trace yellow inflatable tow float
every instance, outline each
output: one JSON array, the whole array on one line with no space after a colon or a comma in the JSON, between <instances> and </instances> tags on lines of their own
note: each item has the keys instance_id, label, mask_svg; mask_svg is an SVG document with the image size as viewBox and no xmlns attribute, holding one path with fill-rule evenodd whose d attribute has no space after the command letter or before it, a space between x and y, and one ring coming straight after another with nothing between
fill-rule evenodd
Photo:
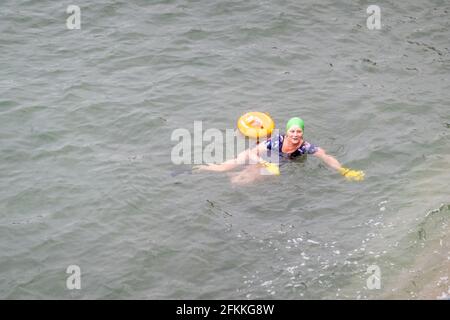
<instances>
[{"instance_id":1,"label":"yellow inflatable tow float","mask_svg":"<svg viewBox=\"0 0 450 320\"><path fill-rule=\"evenodd\" d=\"M239 117L237 124L238 128L242 134L248 137L256 139L269 137L274 129L275 124L269 114L261 112L249 112Z\"/></svg>"}]
</instances>

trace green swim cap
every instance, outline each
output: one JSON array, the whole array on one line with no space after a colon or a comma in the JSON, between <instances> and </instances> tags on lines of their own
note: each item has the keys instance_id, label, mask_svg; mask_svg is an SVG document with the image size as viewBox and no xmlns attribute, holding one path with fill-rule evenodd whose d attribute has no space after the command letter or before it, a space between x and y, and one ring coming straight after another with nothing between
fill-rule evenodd
<instances>
[{"instance_id":1,"label":"green swim cap","mask_svg":"<svg viewBox=\"0 0 450 320\"><path fill-rule=\"evenodd\" d=\"M292 117L287 123L286 127L286 131L290 131L288 130L294 125L298 126L299 127L304 131L304 121L300 118L296 117Z\"/></svg>"}]
</instances>

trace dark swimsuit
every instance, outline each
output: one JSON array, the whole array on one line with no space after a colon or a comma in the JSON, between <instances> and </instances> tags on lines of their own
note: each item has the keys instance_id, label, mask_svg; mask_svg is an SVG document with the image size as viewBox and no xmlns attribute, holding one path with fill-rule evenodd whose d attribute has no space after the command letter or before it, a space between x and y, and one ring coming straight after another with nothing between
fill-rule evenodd
<instances>
[{"instance_id":1,"label":"dark swimsuit","mask_svg":"<svg viewBox=\"0 0 450 320\"><path fill-rule=\"evenodd\" d=\"M264 142L268 150L277 150L280 156L280 160L283 159L291 159L307 154L313 154L317 152L319 148L316 146L306 141L303 142L298 149L291 153L286 153L282 152L282 148L285 135L277 135L274 137L269 139Z\"/></svg>"}]
</instances>

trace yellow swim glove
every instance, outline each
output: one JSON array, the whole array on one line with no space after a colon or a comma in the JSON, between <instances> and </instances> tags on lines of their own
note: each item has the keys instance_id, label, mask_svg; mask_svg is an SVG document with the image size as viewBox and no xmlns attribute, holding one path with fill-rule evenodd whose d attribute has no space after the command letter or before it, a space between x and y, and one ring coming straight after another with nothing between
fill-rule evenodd
<instances>
[{"instance_id":1,"label":"yellow swim glove","mask_svg":"<svg viewBox=\"0 0 450 320\"><path fill-rule=\"evenodd\" d=\"M364 180L365 174L363 171L359 171L350 169L348 168L342 167L339 169L339 173L344 176L347 180L356 181L360 181Z\"/></svg>"},{"instance_id":2,"label":"yellow swim glove","mask_svg":"<svg viewBox=\"0 0 450 320\"><path fill-rule=\"evenodd\" d=\"M261 161L260 164L264 166L265 169L273 175L280 175L280 173L279 166L277 164L266 162L268 161Z\"/></svg>"}]
</instances>

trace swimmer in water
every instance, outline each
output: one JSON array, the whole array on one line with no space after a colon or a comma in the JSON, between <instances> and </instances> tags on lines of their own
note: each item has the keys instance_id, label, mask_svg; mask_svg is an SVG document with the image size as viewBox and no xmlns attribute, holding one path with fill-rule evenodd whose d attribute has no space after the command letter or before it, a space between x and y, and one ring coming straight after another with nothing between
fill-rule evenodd
<instances>
[{"instance_id":1,"label":"swimmer in water","mask_svg":"<svg viewBox=\"0 0 450 320\"><path fill-rule=\"evenodd\" d=\"M280 175L278 164L270 163L264 160L261 156L262 154L275 151L279 155L279 160L288 159L293 159L303 155L310 154L315 156L320 159L330 167L338 172L349 180L360 181L364 179L364 172L352 170L344 167L332 156L327 154L325 150L308 142L303 138L304 130L304 121L298 117L294 117L287 122L285 135L276 135L253 148L240 153L236 159L232 159L220 164L209 164L197 166L196 169L201 170L222 172L231 170L242 164L254 163L249 165L243 170L232 177L230 182L238 184L246 184L257 180L265 175ZM261 174L261 168L267 170L267 174Z\"/></svg>"}]
</instances>

